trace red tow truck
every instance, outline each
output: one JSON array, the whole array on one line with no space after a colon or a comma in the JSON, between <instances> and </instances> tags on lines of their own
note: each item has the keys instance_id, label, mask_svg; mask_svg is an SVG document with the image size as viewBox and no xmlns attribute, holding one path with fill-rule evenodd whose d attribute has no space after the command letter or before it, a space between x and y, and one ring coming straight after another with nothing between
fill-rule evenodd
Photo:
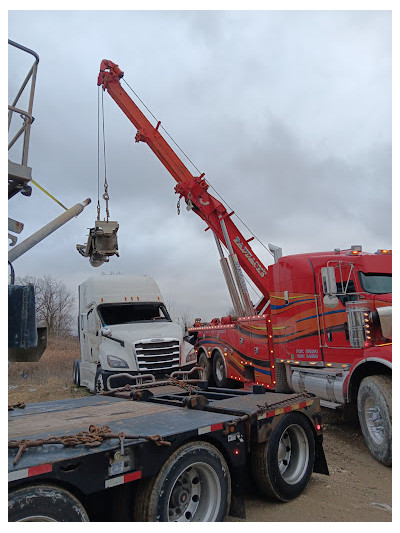
<instances>
[{"instance_id":1,"label":"red tow truck","mask_svg":"<svg viewBox=\"0 0 400 533\"><path fill-rule=\"evenodd\" d=\"M295 255L283 257L281 247L268 245L275 262L267 268L257 256L249 243L254 237L246 238L231 219L234 212L228 212L224 205L208 192L209 186L204 174L194 177L160 133L160 121L154 127L120 84L124 74L113 61L103 60L97 82L114 100L137 129L136 142L144 141L176 180L175 192L186 201L187 209L196 213L213 233L219 251L223 273L232 299L234 315L216 318L204 326L199 319L188 332L195 347L197 363L204 367L210 383L222 388L240 383L245 389L258 384L277 392L310 392L317 395L330 407L342 407L344 414L358 416L365 440L373 456L384 464L391 465L391 361L392 341L391 250L378 250L374 253L363 252L361 246L355 245L348 249ZM243 271L257 287L262 295L259 302L252 304Z\"/></svg>"}]
</instances>

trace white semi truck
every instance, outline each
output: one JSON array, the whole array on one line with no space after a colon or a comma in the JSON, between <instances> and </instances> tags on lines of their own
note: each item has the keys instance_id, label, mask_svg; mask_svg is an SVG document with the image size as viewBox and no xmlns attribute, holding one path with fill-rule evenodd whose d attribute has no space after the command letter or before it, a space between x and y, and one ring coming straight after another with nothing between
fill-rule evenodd
<instances>
[{"instance_id":1,"label":"white semi truck","mask_svg":"<svg viewBox=\"0 0 400 533\"><path fill-rule=\"evenodd\" d=\"M92 391L99 392L124 385L130 382L129 375L134 376L151 374L160 378L175 371L190 369L196 361L196 355L191 344L183 340L184 333L180 325L172 321L157 283L148 275L108 275L89 278L79 286L79 335L81 354L81 359L74 362L74 381L76 385L88 387Z\"/></svg>"}]
</instances>

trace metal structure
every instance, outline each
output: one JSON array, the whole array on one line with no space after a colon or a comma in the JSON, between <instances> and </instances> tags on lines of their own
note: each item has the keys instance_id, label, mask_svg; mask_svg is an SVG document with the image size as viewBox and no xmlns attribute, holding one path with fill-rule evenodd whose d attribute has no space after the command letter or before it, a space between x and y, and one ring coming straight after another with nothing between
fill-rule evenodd
<instances>
[{"instance_id":1,"label":"metal structure","mask_svg":"<svg viewBox=\"0 0 400 533\"><path fill-rule=\"evenodd\" d=\"M13 262L30 249L74 217L78 216L89 203L91 199L87 199L69 209L65 208L66 212L62 214L16 246L17 238L15 234L20 234L24 228L24 223L8 218L8 225L10 244L11 248L8 254L8 260L11 271L9 290L9 315L8 326L9 348L8 356L10 361L38 361L47 346L47 329L43 327L37 327L35 314L35 298L33 286L14 286L15 276ZM34 121L33 112L33 106L39 57L37 53L30 49L9 39L8 45L34 57L34 61L16 94L8 106L8 125L9 137L8 150L14 149L18 153L17 146L21 147L18 161L8 161L8 199L12 198L20 192L23 196L31 196L32 190L30 183L32 179L32 169L28 165L29 145L32 125ZM17 115L23 120L14 135L12 126ZM26 109L22 109L20 103L26 94L28 101Z\"/></svg>"}]
</instances>

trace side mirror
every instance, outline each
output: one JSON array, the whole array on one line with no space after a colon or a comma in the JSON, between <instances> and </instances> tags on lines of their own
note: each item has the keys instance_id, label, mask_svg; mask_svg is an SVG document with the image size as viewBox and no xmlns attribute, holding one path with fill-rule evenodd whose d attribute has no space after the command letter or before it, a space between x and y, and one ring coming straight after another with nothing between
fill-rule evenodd
<instances>
[{"instance_id":1,"label":"side mirror","mask_svg":"<svg viewBox=\"0 0 400 533\"><path fill-rule=\"evenodd\" d=\"M322 267L321 272L322 284L324 296L323 301L326 308L332 309L338 306L339 300L336 295L337 291L335 272L334 267Z\"/></svg>"},{"instance_id":2,"label":"side mirror","mask_svg":"<svg viewBox=\"0 0 400 533\"><path fill-rule=\"evenodd\" d=\"M333 295L331 294L336 294L337 290L336 283L335 271L334 267L321 267L321 273L323 288L323 293Z\"/></svg>"},{"instance_id":3,"label":"side mirror","mask_svg":"<svg viewBox=\"0 0 400 533\"><path fill-rule=\"evenodd\" d=\"M339 303L339 300L337 296L328 294L324 296L323 300L324 306L330 309L333 309L337 307Z\"/></svg>"},{"instance_id":4,"label":"side mirror","mask_svg":"<svg viewBox=\"0 0 400 533\"><path fill-rule=\"evenodd\" d=\"M107 337L111 337L112 333L112 330L108 327L106 326L101 328L101 335Z\"/></svg>"}]
</instances>

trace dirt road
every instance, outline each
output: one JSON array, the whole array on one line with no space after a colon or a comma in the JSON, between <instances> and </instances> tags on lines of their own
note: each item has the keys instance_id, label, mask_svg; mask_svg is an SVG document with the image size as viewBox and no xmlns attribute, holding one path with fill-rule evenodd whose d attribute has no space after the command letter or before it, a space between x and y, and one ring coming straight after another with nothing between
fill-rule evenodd
<instances>
[{"instance_id":1,"label":"dirt road","mask_svg":"<svg viewBox=\"0 0 400 533\"><path fill-rule=\"evenodd\" d=\"M250 488L246 496L246 522L272 521L292 522L390 522L392 518L392 470L375 461L368 451L363 439L358 424L341 424L328 409L324 409L325 430L324 435L324 448L331 476L313 474L305 491L294 501L282 504L263 500L255 495ZM228 521L233 522L244 521L229 516Z\"/></svg>"}]
</instances>

